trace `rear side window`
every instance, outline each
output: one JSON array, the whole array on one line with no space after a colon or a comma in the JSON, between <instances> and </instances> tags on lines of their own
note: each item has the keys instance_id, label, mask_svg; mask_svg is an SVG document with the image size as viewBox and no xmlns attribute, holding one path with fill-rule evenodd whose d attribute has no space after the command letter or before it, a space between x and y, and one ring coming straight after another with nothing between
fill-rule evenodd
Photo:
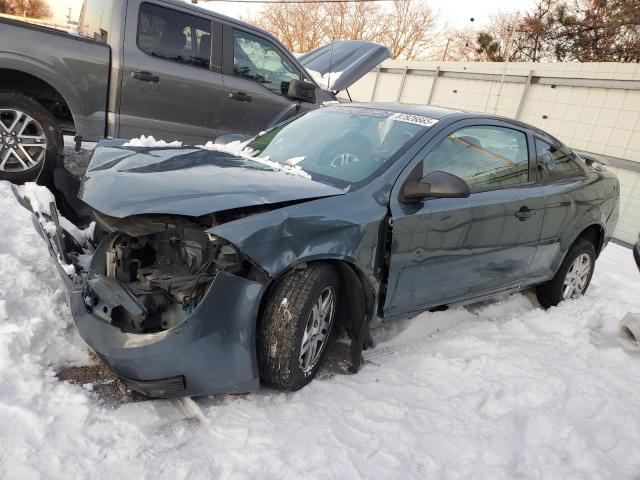
<instances>
[{"instance_id":1,"label":"rear side window","mask_svg":"<svg viewBox=\"0 0 640 480\"><path fill-rule=\"evenodd\" d=\"M109 32L111 23L113 4L113 0L84 0L81 10L78 25L78 30L81 35L105 43L109 41Z\"/></svg>"},{"instance_id":2,"label":"rear side window","mask_svg":"<svg viewBox=\"0 0 640 480\"><path fill-rule=\"evenodd\" d=\"M140 8L138 21L137 44L142 51L157 58L208 69L210 65L211 43L211 22L207 19L187 14L174 10L147 3L143 3Z\"/></svg>"},{"instance_id":3,"label":"rear side window","mask_svg":"<svg viewBox=\"0 0 640 480\"><path fill-rule=\"evenodd\" d=\"M444 139L438 146L427 155L423 163L423 175L436 171L441 171L453 174L465 180L473 192L503 188L523 184L529 182L528 152L526 135L522 132L509 128L493 126L474 126L460 129L454 132Z\"/></svg>"},{"instance_id":4,"label":"rear side window","mask_svg":"<svg viewBox=\"0 0 640 480\"><path fill-rule=\"evenodd\" d=\"M579 176L585 175L585 173L576 156L569 148L559 148L537 138L536 137L535 142L539 180L553 180Z\"/></svg>"},{"instance_id":5,"label":"rear side window","mask_svg":"<svg viewBox=\"0 0 640 480\"><path fill-rule=\"evenodd\" d=\"M234 30L234 75L252 80L262 84L271 91L280 94L286 94L288 90L291 79L302 80L301 74L280 51L274 44L263 38L238 30Z\"/></svg>"}]
</instances>

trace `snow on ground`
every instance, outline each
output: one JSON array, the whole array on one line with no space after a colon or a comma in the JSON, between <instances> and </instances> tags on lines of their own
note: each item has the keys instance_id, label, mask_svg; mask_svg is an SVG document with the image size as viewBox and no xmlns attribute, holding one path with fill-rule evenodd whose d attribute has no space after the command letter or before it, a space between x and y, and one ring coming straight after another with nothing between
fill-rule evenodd
<instances>
[{"instance_id":1,"label":"snow on ground","mask_svg":"<svg viewBox=\"0 0 640 480\"><path fill-rule=\"evenodd\" d=\"M618 340L618 323L628 311L640 311L640 277L628 249L611 244L602 255L588 296L544 312L524 293L462 309L426 314L375 332L379 346L365 353L366 364L357 375L338 375L318 380L299 392L287 394L268 391L238 396L219 396L197 400L147 401L111 407L88 388L59 381L54 374L63 366L88 364L91 360L72 323L61 284L43 242L33 229L28 213L15 203L8 184L0 183L0 384L0 479L63 478L195 478L312 478L327 479L428 478L593 478L614 479L637 478L640 474L640 355L623 350Z\"/></svg>"}]
</instances>

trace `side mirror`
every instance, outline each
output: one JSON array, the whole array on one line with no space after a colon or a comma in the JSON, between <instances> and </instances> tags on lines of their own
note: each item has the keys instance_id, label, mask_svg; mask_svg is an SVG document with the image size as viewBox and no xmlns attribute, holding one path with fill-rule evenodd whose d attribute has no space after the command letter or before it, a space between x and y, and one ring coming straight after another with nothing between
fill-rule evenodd
<instances>
[{"instance_id":1,"label":"side mirror","mask_svg":"<svg viewBox=\"0 0 640 480\"><path fill-rule=\"evenodd\" d=\"M469 187L465 181L454 175L446 172L436 171L428 174L418 181L414 180L410 180L406 182L402 189L402 194L403 200L410 201L420 200L428 198L464 198L469 197L470 193Z\"/></svg>"},{"instance_id":2,"label":"side mirror","mask_svg":"<svg viewBox=\"0 0 640 480\"><path fill-rule=\"evenodd\" d=\"M316 103L316 92L317 88L316 85L310 82L292 79L289 83L287 93L288 97L292 99L299 100L311 103Z\"/></svg>"}]
</instances>

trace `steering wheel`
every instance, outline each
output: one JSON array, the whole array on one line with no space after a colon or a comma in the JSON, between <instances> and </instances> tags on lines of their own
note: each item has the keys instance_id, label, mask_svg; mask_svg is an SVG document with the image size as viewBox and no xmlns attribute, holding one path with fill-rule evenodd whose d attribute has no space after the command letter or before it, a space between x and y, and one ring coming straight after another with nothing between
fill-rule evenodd
<instances>
[{"instance_id":1,"label":"steering wheel","mask_svg":"<svg viewBox=\"0 0 640 480\"><path fill-rule=\"evenodd\" d=\"M338 141L335 145L331 146L323 152L321 163L333 168L344 168L362 161L370 156L370 149L366 141L359 138L354 138L350 140L346 139Z\"/></svg>"}]
</instances>

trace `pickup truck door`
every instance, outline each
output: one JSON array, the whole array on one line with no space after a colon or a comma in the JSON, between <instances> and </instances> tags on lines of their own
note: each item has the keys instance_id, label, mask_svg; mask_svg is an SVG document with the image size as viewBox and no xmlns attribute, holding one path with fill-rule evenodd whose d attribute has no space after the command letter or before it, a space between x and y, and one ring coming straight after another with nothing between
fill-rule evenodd
<instances>
[{"instance_id":1,"label":"pickup truck door","mask_svg":"<svg viewBox=\"0 0 640 480\"><path fill-rule=\"evenodd\" d=\"M223 58L225 95L220 122L220 133L241 133L253 135L264 129L282 112L295 103L285 95L289 80L294 79L302 80L307 79L303 71L294 63L289 55L268 37L254 31L237 26L224 25L224 47ZM303 111L313 105L307 103L302 105Z\"/></svg>"},{"instance_id":2,"label":"pickup truck door","mask_svg":"<svg viewBox=\"0 0 640 480\"><path fill-rule=\"evenodd\" d=\"M224 92L221 69L222 25L212 17L178 6L157 1L152 3L139 0L129 0L123 50L123 66L117 135L122 138L132 138L142 135L154 135L156 139L179 140L189 144L201 143L216 138Z\"/></svg>"},{"instance_id":3,"label":"pickup truck door","mask_svg":"<svg viewBox=\"0 0 640 480\"><path fill-rule=\"evenodd\" d=\"M408 170L418 178L434 171L444 171L462 177L469 185L471 193L468 198L434 198L410 203L400 201L399 192L407 177L400 177L391 196L392 234L387 294L385 302L385 317L389 318L438 306L483 298L498 292L514 290L523 285L539 242L545 203L545 190L535 183L532 137L528 132L507 122L474 120L456 122L438 134L413 161Z\"/></svg>"}]
</instances>

